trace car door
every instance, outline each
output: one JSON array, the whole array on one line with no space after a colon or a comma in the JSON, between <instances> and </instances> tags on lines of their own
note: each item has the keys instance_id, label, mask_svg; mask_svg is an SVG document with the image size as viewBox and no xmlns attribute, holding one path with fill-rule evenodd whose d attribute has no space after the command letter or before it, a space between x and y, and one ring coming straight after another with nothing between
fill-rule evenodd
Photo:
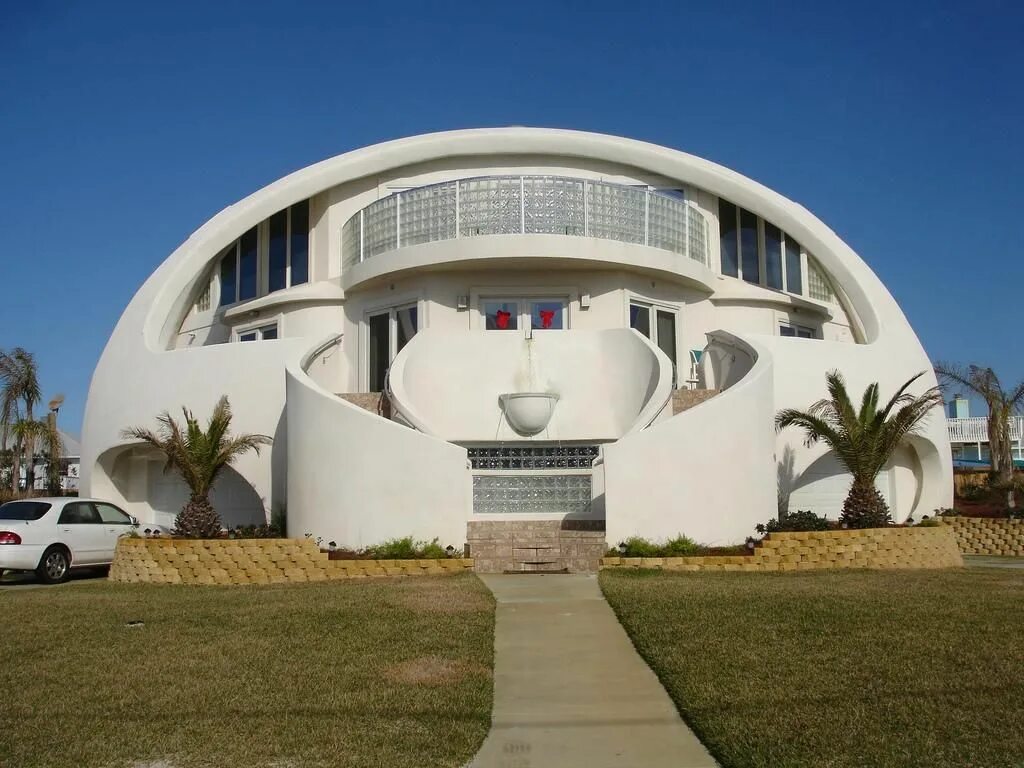
<instances>
[{"instance_id":1,"label":"car door","mask_svg":"<svg viewBox=\"0 0 1024 768\"><path fill-rule=\"evenodd\" d=\"M97 510L88 502L75 501L65 504L58 521L58 535L71 551L73 565L88 565L103 562L102 556L106 548L106 532Z\"/></svg>"},{"instance_id":2,"label":"car door","mask_svg":"<svg viewBox=\"0 0 1024 768\"><path fill-rule=\"evenodd\" d=\"M102 562L112 562L118 539L131 533L134 528L134 524L130 516L115 506L108 503L94 502L93 505L99 515L103 525L105 535L104 542L104 549L102 555Z\"/></svg>"}]
</instances>

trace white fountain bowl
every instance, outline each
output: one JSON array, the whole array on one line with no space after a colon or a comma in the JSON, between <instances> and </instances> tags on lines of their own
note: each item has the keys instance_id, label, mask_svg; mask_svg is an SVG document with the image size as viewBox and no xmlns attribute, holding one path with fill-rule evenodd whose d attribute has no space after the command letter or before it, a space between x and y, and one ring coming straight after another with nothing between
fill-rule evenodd
<instances>
[{"instance_id":1,"label":"white fountain bowl","mask_svg":"<svg viewBox=\"0 0 1024 768\"><path fill-rule=\"evenodd\" d=\"M515 431L524 436L534 435L544 430L552 417L555 405L559 398L558 394L535 392L505 393L498 397L503 409L506 419Z\"/></svg>"}]
</instances>

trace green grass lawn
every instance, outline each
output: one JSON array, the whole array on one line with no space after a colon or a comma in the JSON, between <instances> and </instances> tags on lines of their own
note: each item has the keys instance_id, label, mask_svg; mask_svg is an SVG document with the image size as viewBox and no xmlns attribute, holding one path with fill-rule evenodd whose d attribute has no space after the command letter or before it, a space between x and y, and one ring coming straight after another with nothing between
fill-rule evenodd
<instances>
[{"instance_id":1,"label":"green grass lawn","mask_svg":"<svg viewBox=\"0 0 1024 768\"><path fill-rule=\"evenodd\" d=\"M684 717L725 768L809 766L919 766L923 768L1024 766L1024 572L985 569L968 571L822 572L804 574L668 573L649 571L603 571L599 577L605 594L642 655L659 676Z\"/></svg>"},{"instance_id":2,"label":"green grass lawn","mask_svg":"<svg viewBox=\"0 0 1024 768\"><path fill-rule=\"evenodd\" d=\"M489 728L492 702L494 603L490 592L472 575L266 587L177 587L90 582L57 588L0 591L0 680L0 765L23 768L102 766L106 768L163 760L177 768L193 766L277 766L461 766L477 751ZM144 627L127 627L129 621L144 621Z\"/></svg>"}]
</instances>

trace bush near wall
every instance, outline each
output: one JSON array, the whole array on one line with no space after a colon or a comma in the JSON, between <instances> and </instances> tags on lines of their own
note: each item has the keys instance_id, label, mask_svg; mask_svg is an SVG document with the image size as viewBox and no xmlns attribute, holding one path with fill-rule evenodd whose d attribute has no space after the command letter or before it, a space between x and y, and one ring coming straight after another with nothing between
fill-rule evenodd
<instances>
[{"instance_id":1,"label":"bush near wall","mask_svg":"<svg viewBox=\"0 0 1024 768\"><path fill-rule=\"evenodd\" d=\"M1024 556L1024 520L1004 518L984 518L951 516L938 518L944 526L948 526L952 532L962 554L1000 556Z\"/></svg>"},{"instance_id":2,"label":"bush near wall","mask_svg":"<svg viewBox=\"0 0 1024 768\"><path fill-rule=\"evenodd\" d=\"M277 584L381 576L408 576L457 573L472 569L473 560L457 558L419 560L364 560L330 561L313 540L274 539L206 540L159 538L121 538L118 543L110 573L111 581L204 585L221 584Z\"/></svg>"},{"instance_id":3,"label":"bush near wall","mask_svg":"<svg viewBox=\"0 0 1024 768\"><path fill-rule=\"evenodd\" d=\"M648 568L690 571L776 571L861 568L890 569L963 567L963 559L951 530L945 526L935 527L892 528L771 533L761 541L751 556L643 558L605 557L602 561L602 568Z\"/></svg>"}]
</instances>

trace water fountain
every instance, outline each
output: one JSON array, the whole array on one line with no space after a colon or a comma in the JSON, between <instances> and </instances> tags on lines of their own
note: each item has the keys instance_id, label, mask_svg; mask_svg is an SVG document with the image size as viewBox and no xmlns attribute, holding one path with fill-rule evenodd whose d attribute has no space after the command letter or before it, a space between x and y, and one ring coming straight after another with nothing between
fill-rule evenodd
<instances>
[{"instance_id":1,"label":"water fountain","mask_svg":"<svg viewBox=\"0 0 1024 768\"><path fill-rule=\"evenodd\" d=\"M510 426L520 435L531 436L542 432L548 425L560 396L556 393L544 391L540 378L533 337L523 340L526 346L525 368L516 378L522 389L517 392L499 394L499 403Z\"/></svg>"}]
</instances>

